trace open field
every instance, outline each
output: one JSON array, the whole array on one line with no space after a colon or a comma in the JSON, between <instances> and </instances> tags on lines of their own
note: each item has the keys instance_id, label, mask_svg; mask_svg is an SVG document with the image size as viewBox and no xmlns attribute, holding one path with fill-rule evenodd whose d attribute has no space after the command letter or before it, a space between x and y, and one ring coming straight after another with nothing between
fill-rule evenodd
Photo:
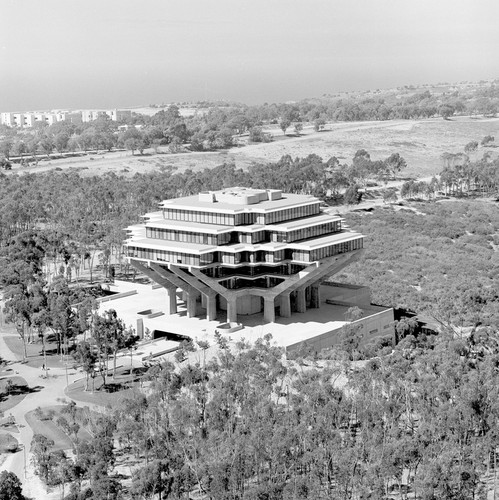
<instances>
[{"instance_id":1,"label":"open field","mask_svg":"<svg viewBox=\"0 0 499 500\"><path fill-rule=\"evenodd\" d=\"M132 156L131 152L125 151L97 154L74 158L43 160L37 166L25 167L15 166L12 172L35 172L70 169L84 175L101 175L109 172L127 176L165 169L180 171L212 168L226 162L234 162L237 167L246 168L254 162L273 162L288 154L293 157L303 157L314 153L325 159L335 156L342 162L350 162L357 149L366 149L373 159L382 159L398 151L409 163L405 175L416 177L428 177L441 171L440 155L445 152L462 152L464 145L473 140L479 141L486 135L499 136L499 118L484 118L456 117L450 120L437 119L419 120L400 120L369 122L345 122L328 124L325 131L317 133L309 126L305 127L300 137L291 135L292 129L288 130L290 135L284 136L277 126L267 130L276 139L270 143L253 144L224 151L169 154L166 147L156 155L151 149L143 155ZM484 153L481 147L478 154Z\"/></svg>"}]
</instances>

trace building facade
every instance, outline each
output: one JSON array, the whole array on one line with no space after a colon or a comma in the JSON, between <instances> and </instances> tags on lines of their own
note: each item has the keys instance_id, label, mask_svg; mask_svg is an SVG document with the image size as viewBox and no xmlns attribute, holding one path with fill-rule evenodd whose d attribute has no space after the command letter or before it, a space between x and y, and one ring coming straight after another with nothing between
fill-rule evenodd
<instances>
[{"instance_id":1,"label":"building facade","mask_svg":"<svg viewBox=\"0 0 499 500\"><path fill-rule=\"evenodd\" d=\"M237 322L237 316L263 313L266 322L275 322L276 315L287 317L320 306L320 284L356 260L363 249L363 236L346 228L342 218L323 210L320 200L312 196L283 193L279 190L235 187L218 191L203 192L198 195L166 200L160 204L160 210L144 215L144 223L128 227L129 235L125 245L128 260L135 267L167 290L167 314L175 314L177 310L177 292L185 300L189 317L204 315L214 321L218 315L226 314L227 322Z\"/></svg>"},{"instance_id":2,"label":"building facade","mask_svg":"<svg viewBox=\"0 0 499 500\"><path fill-rule=\"evenodd\" d=\"M110 110L87 110L70 112L66 111L46 112L20 113L0 113L0 124L11 127L26 128L30 128L39 122L44 122L50 125L62 121L67 121L71 123L78 124L85 122L90 122L104 116L113 121L120 121L129 118L131 118L132 114L131 110L123 110L114 109Z\"/></svg>"}]
</instances>

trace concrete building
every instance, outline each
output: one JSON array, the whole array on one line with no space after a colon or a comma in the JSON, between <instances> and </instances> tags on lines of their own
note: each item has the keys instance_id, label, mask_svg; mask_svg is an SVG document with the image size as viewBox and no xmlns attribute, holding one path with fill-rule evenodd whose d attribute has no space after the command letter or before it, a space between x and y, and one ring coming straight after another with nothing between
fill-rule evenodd
<instances>
[{"instance_id":1,"label":"concrete building","mask_svg":"<svg viewBox=\"0 0 499 500\"><path fill-rule=\"evenodd\" d=\"M13 116L14 122L14 126L20 128L24 126L24 115L21 113L14 113Z\"/></svg>"},{"instance_id":2,"label":"concrete building","mask_svg":"<svg viewBox=\"0 0 499 500\"><path fill-rule=\"evenodd\" d=\"M131 110L124 110L112 109L110 110L85 110L81 112L82 120L84 122L88 122L96 120L100 117L106 116L113 121L119 121L125 118L131 118Z\"/></svg>"},{"instance_id":3,"label":"concrete building","mask_svg":"<svg viewBox=\"0 0 499 500\"><path fill-rule=\"evenodd\" d=\"M198 195L162 201L159 211L145 214L143 223L128 227L129 236L125 244L128 261L137 269L162 287L167 293L160 306L156 298L153 309L144 308L146 304L142 302L143 311L128 309L128 322L147 312L148 329L175 331L176 324L179 333L195 330L199 321L211 323L216 320L218 329L237 327L244 324L246 338L254 336L259 324L270 326L277 342L288 349L296 349L305 342L318 350L335 344L339 328L352 321L345 317L351 307L360 307L361 315L352 322L361 324L366 340L393 335L393 309L371 305L370 290L366 287L333 283L328 279L358 259L363 250L363 235L347 229L342 218L323 209L320 200L312 196L291 194L271 189L250 189L237 187L213 192L203 192ZM187 325L184 321L195 317L197 321ZM165 321L165 313L173 319Z\"/></svg>"},{"instance_id":4,"label":"concrete building","mask_svg":"<svg viewBox=\"0 0 499 500\"><path fill-rule=\"evenodd\" d=\"M132 114L131 110L121 110L115 109L107 112L111 119L111 120L116 121L121 121L125 119L131 118Z\"/></svg>"},{"instance_id":5,"label":"concrete building","mask_svg":"<svg viewBox=\"0 0 499 500\"><path fill-rule=\"evenodd\" d=\"M35 115L30 113L26 113L25 115L24 113L24 127L28 128L32 128L35 125L36 121Z\"/></svg>"},{"instance_id":6,"label":"concrete building","mask_svg":"<svg viewBox=\"0 0 499 500\"><path fill-rule=\"evenodd\" d=\"M93 121L102 116L106 116L113 121L120 121L131 116L131 110L123 110L114 109L110 110L87 110L70 112L66 111L46 112L12 113L2 112L0 115L0 123L9 127L30 128L34 126L36 122L44 122L50 125L62 121L67 121L74 124Z\"/></svg>"},{"instance_id":7,"label":"concrete building","mask_svg":"<svg viewBox=\"0 0 499 500\"><path fill-rule=\"evenodd\" d=\"M188 315L192 317L204 312L209 319L215 319L219 311L226 311L228 323L237 322L237 316L263 312L266 322L274 322L277 315L289 318L294 312L303 312L308 308L318 308L320 303L320 283L357 259L363 246L363 235L345 229L341 217L322 212L320 200L309 195L282 194L280 190L232 188L215 192L203 192L198 195L164 201L161 205L162 210L145 215L145 223L128 228L130 237L126 244L128 257L132 265L166 288L170 297L169 314L176 313L176 290L181 288L188 305Z\"/></svg>"},{"instance_id":8,"label":"concrete building","mask_svg":"<svg viewBox=\"0 0 499 500\"><path fill-rule=\"evenodd\" d=\"M9 126L10 127L15 126L14 118L13 113L3 112L0 115L0 123L3 125Z\"/></svg>"}]
</instances>

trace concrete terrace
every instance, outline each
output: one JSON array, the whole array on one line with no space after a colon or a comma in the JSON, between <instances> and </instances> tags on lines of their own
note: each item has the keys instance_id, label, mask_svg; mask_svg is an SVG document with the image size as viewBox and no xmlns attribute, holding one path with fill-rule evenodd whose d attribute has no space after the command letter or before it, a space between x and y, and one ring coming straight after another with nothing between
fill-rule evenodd
<instances>
[{"instance_id":1,"label":"concrete terrace","mask_svg":"<svg viewBox=\"0 0 499 500\"><path fill-rule=\"evenodd\" d=\"M195 317L187 317L186 304L181 299L181 295L177 293L177 314L169 315L165 314L150 318L137 313L149 310L153 312L166 311L167 295L165 289L156 285L117 281L109 287L112 292L120 293L136 291L137 293L123 297L109 300L100 304L100 313L110 309L115 309L118 315L129 326L137 329L137 320L142 317L145 331L147 327L150 331L159 330L190 337L195 340L209 340L212 344L214 334L220 324L226 322L225 311L219 311L216 322L207 320L205 314ZM345 316L346 311L355 304L338 301L334 304L327 303L326 300L334 300L334 287L321 286L321 308L308 309L303 313L295 313L290 318L276 317L276 321L272 323L265 322L263 313L248 315L238 315L238 321L245 327L241 330L228 334L233 341L243 339L253 342L267 334L271 334L275 343L286 348L294 347L303 342L311 341L315 344L318 338L331 337L330 333L346 325ZM359 321L391 313L391 309L372 305L360 305L362 315ZM158 347L165 349L177 346L177 342L163 340Z\"/></svg>"}]
</instances>

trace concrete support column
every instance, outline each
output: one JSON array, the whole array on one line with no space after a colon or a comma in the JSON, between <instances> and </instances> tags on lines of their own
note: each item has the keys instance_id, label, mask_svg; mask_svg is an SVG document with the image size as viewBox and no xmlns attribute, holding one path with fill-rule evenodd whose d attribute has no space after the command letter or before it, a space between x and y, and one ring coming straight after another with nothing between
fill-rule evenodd
<instances>
[{"instance_id":1,"label":"concrete support column","mask_svg":"<svg viewBox=\"0 0 499 500\"><path fill-rule=\"evenodd\" d=\"M205 296L204 294L201 296L205 298L206 306L207 313L206 314L208 320L211 321L215 321L216 319L217 308L216 303L216 296Z\"/></svg>"},{"instance_id":2,"label":"concrete support column","mask_svg":"<svg viewBox=\"0 0 499 500\"><path fill-rule=\"evenodd\" d=\"M310 307L313 308L319 308L320 306L320 286L319 284L315 284L310 287L311 295L311 303Z\"/></svg>"},{"instance_id":3,"label":"concrete support column","mask_svg":"<svg viewBox=\"0 0 499 500\"><path fill-rule=\"evenodd\" d=\"M206 309L207 307L207 298L208 298L206 294L202 293L201 296L201 306Z\"/></svg>"},{"instance_id":4,"label":"concrete support column","mask_svg":"<svg viewBox=\"0 0 499 500\"><path fill-rule=\"evenodd\" d=\"M197 303L198 293L193 292L191 293L187 293L187 315L190 319L191 318L196 316L197 308Z\"/></svg>"},{"instance_id":5,"label":"concrete support column","mask_svg":"<svg viewBox=\"0 0 499 500\"><path fill-rule=\"evenodd\" d=\"M237 323L237 297L231 297L226 299L227 301L227 322L229 323L233 322Z\"/></svg>"},{"instance_id":6,"label":"concrete support column","mask_svg":"<svg viewBox=\"0 0 499 500\"><path fill-rule=\"evenodd\" d=\"M290 295L291 294L287 293L281 295L280 306L280 316L283 317L291 317L291 308Z\"/></svg>"},{"instance_id":7,"label":"concrete support column","mask_svg":"<svg viewBox=\"0 0 499 500\"><path fill-rule=\"evenodd\" d=\"M296 308L297 312L302 313L306 312L306 302L305 287L301 288L296 290Z\"/></svg>"},{"instance_id":8,"label":"concrete support column","mask_svg":"<svg viewBox=\"0 0 499 500\"><path fill-rule=\"evenodd\" d=\"M270 298L266 297L264 299L264 320L270 323L276 322L275 321L275 309L274 298Z\"/></svg>"},{"instance_id":9,"label":"concrete support column","mask_svg":"<svg viewBox=\"0 0 499 500\"><path fill-rule=\"evenodd\" d=\"M166 314L170 315L172 314L176 314L177 312L177 303L176 288L171 287L173 288L166 288L166 292L167 296L166 301Z\"/></svg>"},{"instance_id":10,"label":"concrete support column","mask_svg":"<svg viewBox=\"0 0 499 500\"><path fill-rule=\"evenodd\" d=\"M137 319L137 327L136 332L140 339L143 339L144 337L144 327L143 320L144 319L141 318Z\"/></svg>"}]
</instances>

